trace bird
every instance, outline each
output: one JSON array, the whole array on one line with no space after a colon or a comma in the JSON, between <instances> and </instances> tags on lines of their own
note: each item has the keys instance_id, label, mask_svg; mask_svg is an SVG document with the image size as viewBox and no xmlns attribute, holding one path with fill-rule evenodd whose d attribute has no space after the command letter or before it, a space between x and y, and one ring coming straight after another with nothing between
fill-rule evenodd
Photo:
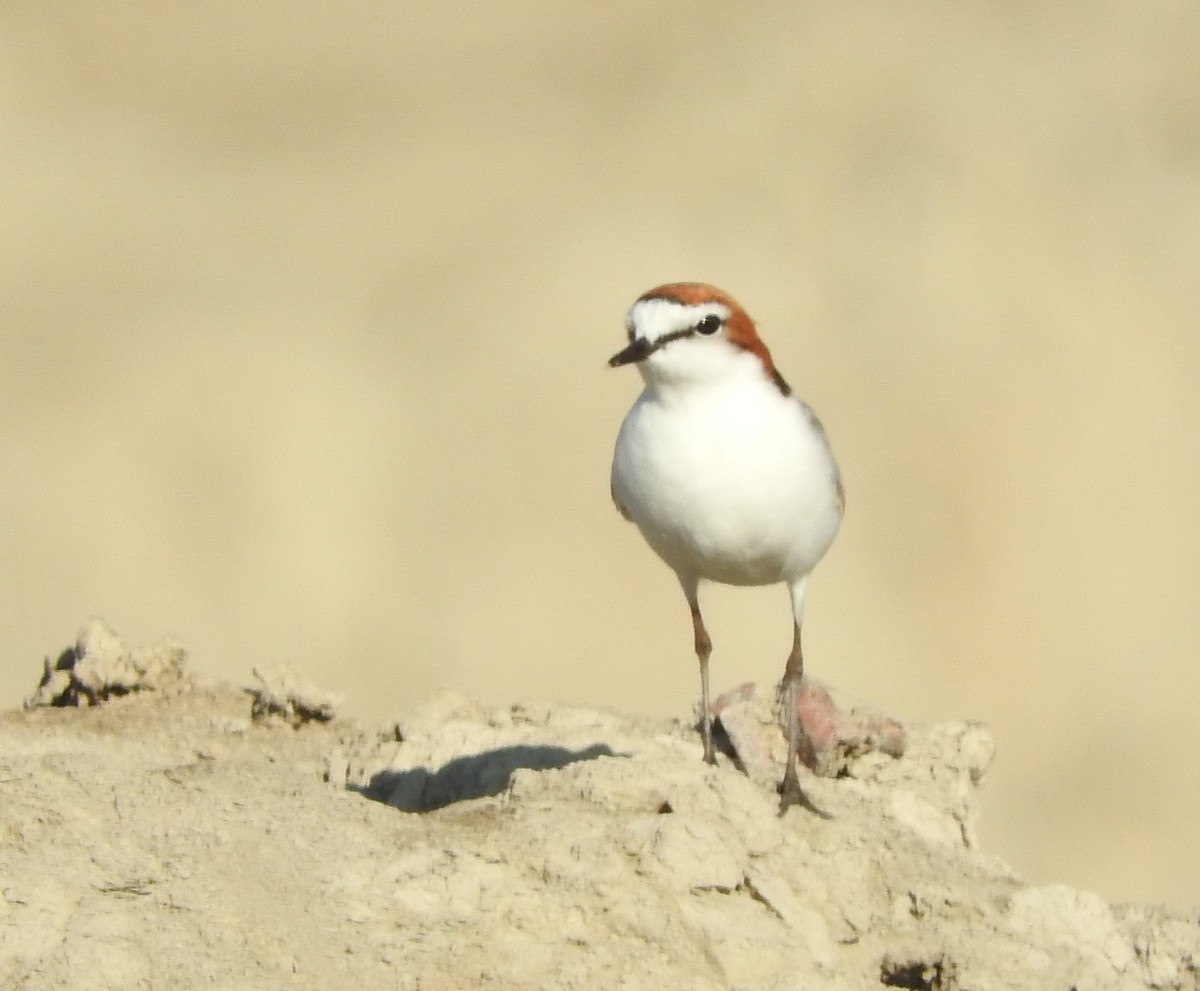
<instances>
[{"instance_id":1,"label":"bird","mask_svg":"<svg viewBox=\"0 0 1200 991\"><path fill-rule=\"evenodd\" d=\"M845 497L841 476L823 426L809 406L799 399L776 367L750 316L728 293L703 282L678 282L661 285L642 294L630 307L625 318L627 345L608 360L609 367L635 365L645 386L619 426L611 467L611 496L621 515L636 525L647 544L676 575L690 611L701 682L701 724L704 762L716 764L709 691L709 660L713 647L698 602L701 581L736 586L786 585L790 595L794 637L778 692L788 744L787 764L780 786L780 814L797 805L825 817L800 786L797 768L802 732L797 706L804 670L801 633L808 577L834 541L844 515Z\"/></svg>"}]
</instances>

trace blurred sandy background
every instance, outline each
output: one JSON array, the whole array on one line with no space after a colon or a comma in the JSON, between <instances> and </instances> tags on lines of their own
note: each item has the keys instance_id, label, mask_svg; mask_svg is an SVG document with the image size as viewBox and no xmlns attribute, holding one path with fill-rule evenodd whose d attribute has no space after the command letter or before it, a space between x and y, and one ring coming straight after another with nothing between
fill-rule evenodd
<instances>
[{"instance_id":1,"label":"blurred sandy background","mask_svg":"<svg viewBox=\"0 0 1200 991\"><path fill-rule=\"evenodd\" d=\"M685 608L672 578L608 504L610 442L639 385L635 372L606 370L628 303L649 286L676 278L716 281L755 315L785 374L825 419L848 482L847 525L813 582L807 628L810 671L904 719L980 718L994 726L1002 746L986 792L983 842L1034 881L1063 880L1119 899L1200 902L1198 819L1200 376L1200 9L1193 4L426 4L60 3L20 0L0 5L0 334L1 704L14 707L33 686L40 658L68 644L84 616L99 612L133 643L179 635L202 671L246 681L255 662L291 660L373 720L446 683L493 703L533 697L685 715L699 690ZM709 590L715 688L780 675L791 628L784 590Z\"/></svg>"}]
</instances>

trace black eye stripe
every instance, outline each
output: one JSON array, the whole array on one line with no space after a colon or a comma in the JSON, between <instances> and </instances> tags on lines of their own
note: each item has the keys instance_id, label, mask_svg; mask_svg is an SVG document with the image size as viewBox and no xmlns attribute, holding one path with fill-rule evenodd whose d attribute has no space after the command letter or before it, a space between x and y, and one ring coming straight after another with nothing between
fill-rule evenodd
<instances>
[{"instance_id":1,"label":"black eye stripe","mask_svg":"<svg viewBox=\"0 0 1200 991\"><path fill-rule=\"evenodd\" d=\"M724 321L718 314L709 314L694 325L664 334L647 345L647 354L652 353L675 341L697 335L711 336L723 326ZM629 330L631 343L633 339L633 331Z\"/></svg>"}]
</instances>

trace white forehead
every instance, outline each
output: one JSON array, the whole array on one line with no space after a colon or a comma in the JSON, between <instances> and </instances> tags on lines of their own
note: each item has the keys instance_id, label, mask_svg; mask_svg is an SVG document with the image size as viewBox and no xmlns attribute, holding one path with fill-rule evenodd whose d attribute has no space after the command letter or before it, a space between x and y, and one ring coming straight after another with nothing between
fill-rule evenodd
<instances>
[{"instance_id":1,"label":"white forehead","mask_svg":"<svg viewBox=\"0 0 1200 991\"><path fill-rule=\"evenodd\" d=\"M626 317L626 326L632 336L652 343L665 335L692 327L711 314L715 314L723 321L728 319L731 312L727 306L715 301L692 304L683 304L673 300L660 298L641 299L633 304Z\"/></svg>"}]
</instances>

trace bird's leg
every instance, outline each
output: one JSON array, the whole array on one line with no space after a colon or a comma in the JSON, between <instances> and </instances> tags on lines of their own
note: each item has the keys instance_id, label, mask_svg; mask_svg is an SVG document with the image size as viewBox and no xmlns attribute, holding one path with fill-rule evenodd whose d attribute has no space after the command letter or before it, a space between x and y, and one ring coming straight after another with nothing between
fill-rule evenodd
<instances>
[{"instance_id":1,"label":"bird's leg","mask_svg":"<svg viewBox=\"0 0 1200 991\"><path fill-rule=\"evenodd\" d=\"M699 662L701 683L701 718L704 753L703 760L709 764L716 764L715 750L713 739L709 687L709 659L712 648L712 643L704 624L699 605L697 582L681 580L690 611L694 634L694 647Z\"/></svg>"},{"instance_id":2,"label":"bird's leg","mask_svg":"<svg viewBox=\"0 0 1200 991\"><path fill-rule=\"evenodd\" d=\"M788 745L788 750L784 776L780 788L780 815L784 814L789 807L800 806L824 818L829 818L828 814L815 805L804 792L799 783L798 771L801 727L798 708L803 672L803 657L801 643L801 625L803 609L804 584L802 580L791 588L794 617L794 635L792 649L787 661L779 692L780 702L783 712Z\"/></svg>"}]
</instances>

